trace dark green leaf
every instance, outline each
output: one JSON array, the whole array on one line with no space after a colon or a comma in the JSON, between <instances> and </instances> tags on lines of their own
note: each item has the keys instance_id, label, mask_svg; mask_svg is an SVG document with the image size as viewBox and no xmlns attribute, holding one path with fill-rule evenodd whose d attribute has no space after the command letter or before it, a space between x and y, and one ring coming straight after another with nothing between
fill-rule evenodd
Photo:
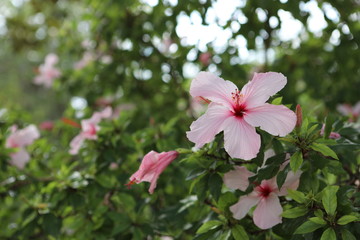
<instances>
[{"instance_id":1,"label":"dark green leaf","mask_svg":"<svg viewBox=\"0 0 360 240\"><path fill-rule=\"evenodd\" d=\"M307 212L308 214L308 209L304 207L293 207L295 208L288 209L283 212L282 215L285 218L295 218L305 215Z\"/></svg>"},{"instance_id":2,"label":"dark green leaf","mask_svg":"<svg viewBox=\"0 0 360 240\"><path fill-rule=\"evenodd\" d=\"M296 152L291 156L290 161L290 166L293 172L295 172L299 169L303 162L303 157L301 151L298 151Z\"/></svg>"},{"instance_id":3,"label":"dark green leaf","mask_svg":"<svg viewBox=\"0 0 360 240\"><path fill-rule=\"evenodd\" d=\"M338 160L338 158L335 152L327 146L323 144L319 143L312 143L310 146L312 149L323 154L325 156L329 156L333 158Z\"/></svg>"},{"instance_id":4,"label":"dark green leaf","mask_svg":"<svg viewBox=\"0 0 360 240\"><path fill-rule=\"evenodd\" d=\"M214 173L210 175L208 185L209 185L209 189L211 194L214 198L217 202L221 194L222 184L223 183L222 178L216 173Z\"/></svg>"},{"instance_id":5,"label":"dark green leaf","mask_svg":"<svg viewBox=\"0 0 360 240\"><path fill-rule=\"evenodd\" d=\"M196 233L199 234L204 233L217 227L223 224L221 221L216 220L213 220L206 222L198 229Z\"/></svg>"}]
</instances>

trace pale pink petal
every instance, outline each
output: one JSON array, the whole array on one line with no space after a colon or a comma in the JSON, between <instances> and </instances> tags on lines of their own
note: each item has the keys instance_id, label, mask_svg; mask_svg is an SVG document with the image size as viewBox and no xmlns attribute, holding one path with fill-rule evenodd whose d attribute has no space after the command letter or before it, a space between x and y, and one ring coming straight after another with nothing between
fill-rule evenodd
<instances>
[{"instance_id":1,"label":"pale pink petal","mask_svg":"<svg viewBox=\"0 0 360 240\"><path fill-rule=\"evenodd\" d=\"M86 120L82 120L81 123L83 137L87 139L95 140L97 139L97 135L96 134L98 130L99 132L100 127L96 125L98 123L94 123L91 119L84 119Z\"/></svg>"},{"instance_id":2,"label":"pale pink petal","mask_svg":"<svg viewBox=\"0 0 360 240\"><path fill-rule=\"evenodd\" d=\"M255 225L262 229L268 229L282 222L281 213L282 215L283 210L280 203L279 198L274 193L270 193L267 197L262 198L256 208L253 214L253 218Z\"/></svg>"},{"instance_id":3,"label":"pale pink petal","mask_svg":"<svg viewBox=\"0 0 360 240\"><path fill-rule=\"evenodd\" d=\"M259 127L264 130L273 135L284 136L288 134L294 129L296 122L296 117L295 113L286 107L282 105L274 105L266 103L264 105L254 108L249 109L244 116L245 121L251 125L255 127Z\"/></svg>"},{"instance_id":4,"label":"pale pink petal","mask_svg":"<svg viewBox=\"0 0 360 240\"><path fill-rule=\"evenodd\" d=\"M190 129L187 133L187 138L191 141L195 143L197 148L201 148L205 144L211 142L214 138L216 134L223 130L222 125L227 118L231 116L231 112L223 106L215 103L210 103L207 112L191 124Z\"/></svg>"},{"instance_id":5,"label":"pale pink petal","mask_svg":"<svg viewBox=\"0 0 360 240\"><path fill-rule=\"evenodd\" d=\"M70 143L70 148L69 152L72 156L73 155L79 154L78 153L85 139L84 135L81 133L74 138L73 139Z\"/></svg>"},{"instance_id":6,"label":"pale pink petal","mask_svg":"<svg viewBox=\"0 0 360 240\"><path fill-rule=\"evenodd\" d=\"M23 169L28 161L30 160L30 156L28 152L25 149L21 148L16 152L11 154L11 157L10 164L15 166L20 169Z\"/></svg>"},{"instance_id":7,"label":"pale pink petal","mask_svg":"<svg viewBox=\"0 0 360 240\"><path fill-rule=\"evenodd\" d=\"M20 130L17 130L12 133L8 138L6 143L6 147L23 147L31 144L37 139L40 137L40 134L36 126L32 124Z\"/></svg>"},{"instance_id":8,"label":"pale pink petal","mask_svg":"<svg viewBox=\"0 0 360 240\"><path fill-rule=\"evenodd\" d=\"M248 188L249 184L249 180L248 179L249 177L254 176L254 173L248 171L246 167L234 166L234 168L235 170L230 171L225 174L223 179L226 186L232 189L238 189L242 191L244 191Z\"/></svg>"},{"instance_id":9,"label":"pale pink petal","mask_svg":"<svg viewBox=\"0 0 360 240\"><path fill-rule=\"evenodd\" d=\"M224 128L224 143L225 149L229 155L233 158L240 158L245 160L249 160L256 157L257 153L259 152L260 144L260 136L256 132L255 128L251 126L242 119L232 116L227 118L222 127Z\"/></svg>"},{"instance_id":10,"label":"pale pink petal","mask_svg":"<svg viewBox=\"0 0 360 240\"><path fill-rule=\"evenodd\" d=\"M241 219L249 212L249 210L259 202L261 198L256 194L255 193L251 193L251 194L245 196L241 196L238 202L230 207L230 211L233 213L233 217L236 219L240 220Z\"/></svg>"},{"instance_id":11,"label":"pale pink petal","mask_svg":"<svg viewBox=\"0 0 360 240\"><path fill-rule=\"evenodd\" d=\"M290 189L295 190L298 188L300 180L300 177L302 173L303 172L299 170L295 173L291 171L288 174L283 185L282 185L281 189L279 193L276 194L279 196L284 196L288 194L287 189Z\"/></svg>"},{"instance_id":12,"label":"pale pink petal","mask_svg":"<svg viewBox=\"0 0 360 240\"><path fill-rule=\"evenodd\" d=\"M57 55L53 53L48 54L45 58L45 65L55 65L58 61L59 60Z\"/></svg>"},{"instance_id":13,"label":"pale pink petal","mask_svg":"<svg viewBox=\"0 0 360 240\"><path fill-rule=\"evenodd\" d=\"M353 108L353 114L357 116L360 115L360 101L358 102L357 102L355 106Z\"/></svg>"},{"instance_id":14,"label":"pale pink petal","mask_svg":"<svg viewBox=\"0 0 360 240\"><path fill-rule=\"evenodd\" d=\"M268 72L266 73L255 73L252 80L245 85L242 89L240 93L244 95L244 101L246 102L246 106L251 108L254 107L259 106L265 103L269 98L271 96L275 94L279 91L286 85L287 81L286 77L282 73Z\"/></svg>"},{"instance_id":15,"label":"pale pink petal","mask_svg":"<svg viewBox=\"0 0 360 240\"><path fill-rule=\"evenodd\" d=\"M222 104L232 110L233 101L232 103L232 97L231 93L237 89L236 85L229 81L225 81L225 80L211 73L207 72L200 72L192 82L190 88L190 94L194 97L202 97L210 100L216 103Z\"/></svg>"},{"instance_id":16,"label":"pale pink petal","mask_svg":"<svg viewBox=\"0 0 360 240\"><path fill-rule=\"evenodd\" d=\"M339 104L341 105L337 105L337 111L341 113L342 115L346 116L351 115L353 111L351 106L348 104Z\"/></svg>"}]
</instances>

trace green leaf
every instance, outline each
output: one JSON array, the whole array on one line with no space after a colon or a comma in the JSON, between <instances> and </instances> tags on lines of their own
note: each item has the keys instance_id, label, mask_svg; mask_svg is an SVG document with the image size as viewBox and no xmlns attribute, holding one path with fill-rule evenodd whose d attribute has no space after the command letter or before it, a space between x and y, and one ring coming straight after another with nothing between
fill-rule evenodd
<instances>
[{"instance_id":1,"label":"green leaf","mask_svg":"<svg viewBox=\"0 0 360 240\"><path fill-rule=\"evenodd\" d=\"M62 223L61 219L50 213L48 214L43 215L43 226L46 232L50 235L54 236L58 236L59 235Z\"/></svg>"},{"instance_id":2,"label":"green leaf","mask_svg":"<svg viewBox=\"0 0 360 240\"><path fill-rule=\"evenodd\" d=\"M336 240L336 235L335 231L331 228L329 228L325 230L322 235L320 240Z\"/></svg>"},{"instance_id":3,"label":"green leaf","mask_svg":"<svg viewBox=\"0 0 360 240\"><path fill-rule=\"evenodd\" d=\"M206 222L197 230L196 234L199 234L204 233L217 227L223 224L221 221L216 220L213 220Z\"/></svg>"},{"instance_id":4,"label":"green leaf","mask_svg":"<svg viewBox=\"0 0 360 240\"><path fill-rule=\"evenodd\" d=\"M351 222L358 220L358 217L357 217L353 215L346 215L342 216L342 217L338 219L337 224L341 225L345 225Z\"/></svg>"},{"instance_id":5,"label":"green leaf","mask_svg":"<svg viewBox=\"0 0 360 240\"><path fill-rule=\"evenodd\" d=\"M313 143L310 145L310 149L311 148L316 151L319 152L325 156L329 156L333 158L338 160L338 158L335 152L327 146L323 144L319 143Z\"/></svg>"},{"instance_id":6,"label":"green leaf","mask_svg":"<svg viewBox=\"0 0 360 240\"><path fill-rule=\"evenodd\" d=\"M324 215L322 210L318 209L314 212L314 215L320 218L323 218Z\"/></svg>"},{"instance_id":7,"label":"green leaf","mask_svg":"<svg viewBox=\"0 0 360 240\"><path fill-rule=\"evenodd\" d=\"M249 238L244 228L240 225L236 225L231 229L232 235L233 236L235 240L248 240Z\"/></svg>"},{"instance_id":8,"label":"green leaf","mask_svg":"<svg viewBox=\"0 0 360 240\"><path fill-rule=\"evenodd\" d=\"M341 234L343 240L356 240L356 238L351 232L346 229L342 229Z\"/></svg>"},{"instance_id":9,"label":"green leaf","mask_svg":"<svg viewBox=\"0 0 360 240\"><path fill-rule=\"evenodd\" d=\"M304 223L297 228L294 234L303 234L312 232L319 228L323 226L323 225L315 223L311 221L308 221Z\"/></svg>"},{"instance_id":10,"label":"green leaf","mask_svg":"<svg viewBox=\"0 0 360 240\"><path fill-rule=\"evenodd\" d=\"M290 189L286 190L288 191L288 196L292 198L294 200L299 203L304 203L306 200L304 193L294 190Z\"/></svg>"},{"instance_id":11,"label":"green leaf","mask_svg":"<svg viewBox=\"0 0 360 240\"><path fill-rule=\"evenodd\" d=\"M204 176L197 182L196 187L196 192L198 199L199 202L203 202L204 201L206 197L206 193L208 189L208 183L209 175L207 174Z\"/></svg>"},{"instance_id":12,"label":"green leaf","mask_svg":"<svg viewBox=\"0 0 360 240\"><path fill-rule=\"evenodd\" d=\"M223 182L221 177L216 173L210 175L208 185L209 185L209 189L211 194L214 198L217 202L221 194L222 184Z\"/></svg>"},{"instance_id":13,"label":"green leaf","mask_svg":"<svg viewBox=\"0 0 360 240\"><path fill-rule=\"evenodd\" d=\"M308 211L308 209L304 207L293 207L295 208L288 209L283 212L282 215L285 218L295 218L305 215Z\"/></svg>"},{"instance_id":14,"label":"green leaf","mask_svg":"<svg viewBox=\"0 0 360 240\"><path fill-rule=\"evenodd\" d=\"M301 151L298 151L296 152L291 156L290 161L290 166L293 172L295 172L299 169L303 162L303 157Z\"/></svg>"},{"instance_id":15,"label":"green leaf","mask_svg":"<svg viewBox=\"0 0 360 240\"><path fill-rule=\"evenodd\" d=\"M327 214L333 216L335 213L337 206L337 199L336 192L338 191L339 187L340 186L327 186L322 192L322 202Z\"/></svg>"},{"instance_id":16,"label":"green leaf","mask_svg":"<svg viewBox=\"0 0 360 240\"><path fill-rule=\"evenodd\" d=\"M290 167L288 163L285 168L282 171L278 172L276 179L277 183L278 189L282 189L281 188L283 185L285 181L287 176L290 169Z\"/></svg>"},{"instance_id":17,"label":"green leaf","mask_svg":"<svg viewBox=\"0 0 360 240\"><path fill-rule=\"evenodd\" d=\"M332 129L332 126L334 122L334 118L330 116L327 116L325 122L325 126L324 133L323 137L326 139L328 139Z\"/></svg>"},{"instance_id":18,"label":"green leaf","mask_svg":"<svg viewBox=\"0 0 360 240\"><path fill-rule=\"evenodd\" d=\"M222 194L219 199L218 204L217 204L220 209L220 210L224 211L231 205L235 204L238 200L238 199L234 194L230 192L225 192L227 193Z\"/></svg>"},{"instance_id":19,"label":"green leaf","mask_svg":"<svg viewBox=\"0 0 360 240\"><path fill-rule=\"evenodd\" d=\"M274 99L273 99L271 103L271 104L276 105L280 105L282 102L282 98L284 97L278 97Z\"/></svg>"},{"instance_id":20,"label":"green leaf","mask_svg":"<svg viewBox=\"0 0 360 240\"><path fill-rule=\"evenodd\" d=\"M309 220L315 223L322 225L326 225L326 221L322 218L318 217L311 217L313 218L309 218Z\"/></svg>"}]
</instances>

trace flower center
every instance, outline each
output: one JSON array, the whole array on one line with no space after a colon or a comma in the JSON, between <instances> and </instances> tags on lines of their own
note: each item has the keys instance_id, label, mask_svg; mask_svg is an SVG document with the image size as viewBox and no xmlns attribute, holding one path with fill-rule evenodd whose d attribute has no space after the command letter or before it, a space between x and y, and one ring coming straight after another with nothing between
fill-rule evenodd
<instances>
[{"instance_id":1,"label":"flower center","mask_svg":"<svg viewBox=\"0 0 360 240\"><path fill-rule=\"evenodd\" d=\"M236 89L235 92L232 92L232 99L235 104L234 107L234 115L237 117L243 117L243 116L246 111L246 105L244 104L243 93L242 95L238 89Z\"/></svg>"},{"instance_id":2,"label":"flower center","mask_svg":"<svg viewBox=\"0 0 360 240\"><path fill-rule=\"evenodd\" d=\"M258 194L262 197L266 197L265 198L269 196L269 195L272 191L271 187L268 185L261 185L257 187L256 190L260 193Z\"/></svg>"}]
</instances>

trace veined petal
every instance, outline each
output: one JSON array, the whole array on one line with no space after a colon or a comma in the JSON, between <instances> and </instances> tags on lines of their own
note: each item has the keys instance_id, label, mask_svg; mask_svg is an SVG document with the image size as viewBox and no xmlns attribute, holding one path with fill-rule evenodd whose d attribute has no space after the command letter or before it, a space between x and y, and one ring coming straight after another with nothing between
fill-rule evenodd
<instances>
[{"instance_id":1,"label":"veined petal","mask_svg":"<svg viewBox=\"0 0 360 240\"><path fill-rule=\"evenodd\" d=\"M232 116L227 118L223 125L224 131L224 139L225 139L224 143L225 149L232 158L240 158L245 160L249 160L256 157L257 153L259 152L260 146L260 136L256 132L255 128L247 123L243 119L235 117L236 116Z\"/></svg>"},{"instance_id":2,"label":"veined petal","mask_svg":"<svg viewBox=\"0 0 360 240\"><path fill-rule=\"evenodd\" d=\"M296 117L295 113L286 107L282 105L274 105L266 103L264 105L249 109L244 116L245 121L251 125L255 127L259 127L264 130L273 135L284 136L288 134L294 129L296 122Z\"/></svg>"},{"instance_id":3,"label":"veined petal","mask_svg":"<svg viewBox=\"0 0 360 240\"><path fill-rule=\"evenodd\" d=\"M190 94L194 97L202 97L210 100L216 103L218 103L228 107L230 109L232 109L233 102L232 101L232 97L231 93L237 89L236 85L229 81L225 81L225 80L211 73L207 72L200 72L192 82L190 88Z\"/></svg>"},{"instance_id":4,"label":"veined petal","mask_svg":"<svg viewBox=\"0 0 360 240\"><path fill-rule=\"evenodd\" d=\"M295 190L298 188L301 174L302 174L302 171L299 170L295 173L291 171L288 174L283 185L282 186L279 193L276 195L280 196L284 196L287 195L287 189L290 189Z\"/></svg>"},{"instance_id":5,"label":"veined petal","mask_svg":"<svg viewBox=\"0 0 360 240\"><path fill-rule=\"evenodd\" d=\"M225 174L223 179L226 186L232 189L238 189L242 191L244 191L248 188L249 184L248 178L255 175L253 173L249 171L248 171L246 167L234 166L234 168L235 170L230 171Z\"/></svg>"},{"instance_id":6,"label":"veined petal","mask_svg":"<svg viewBox=\"0 0 360 240\"><path fill-rule=\"evenodd\" d=\"M201 148L205 144L211 142L214 138L216 134L223 130L222 125L227 118L231 116L231 112L225 107L221 105L212 102L209 105L207 112L191 124L190 129L191 130L187 132L187 136L189 140L195 143L197 148Z\"/></svg>"},{"instance_id":7,"label":"veined petal","mask_svg":"<svg viewBox=\"0 0 360 240\"><path fill-rule=\"evenodd\" d=\"M249 210L259 202L261 198L256 194L255 193L251 193L251 194L245 196L241 196L238 202L230 207L230 211L233 213L233 217L238 220L243 218L249 211Z\"/></svg>"},{"instance_id":8,"label":"veined petal","mask_svg":"<svg viewBox=\"0 0 360 240\"><path fill-rule=\"evenodd\" d=\"M268 229L282 222L281 213L282 215L283 210L280 203L279 198L274 193L270 193L268 197L265 198L265 197L261 199L254 212L253 217L253 218L255 225L262 229Z\"/></svg>"},{"instance_id":9,"label":"veined petal","mask_svg":"<svg viewBox=\"0 0 360 240\"><path fill-rule=\"evenodd\" d=\"M287 81L286 77L282 73L268 72L266 73L255 73L252 80L249 82L242 88L241 93L244 97L245 102L247 107L254 107L259 106L265 103L269 98L269 97L273 95L282 89L286 85Z\"/></svg>"}]
</instances>

